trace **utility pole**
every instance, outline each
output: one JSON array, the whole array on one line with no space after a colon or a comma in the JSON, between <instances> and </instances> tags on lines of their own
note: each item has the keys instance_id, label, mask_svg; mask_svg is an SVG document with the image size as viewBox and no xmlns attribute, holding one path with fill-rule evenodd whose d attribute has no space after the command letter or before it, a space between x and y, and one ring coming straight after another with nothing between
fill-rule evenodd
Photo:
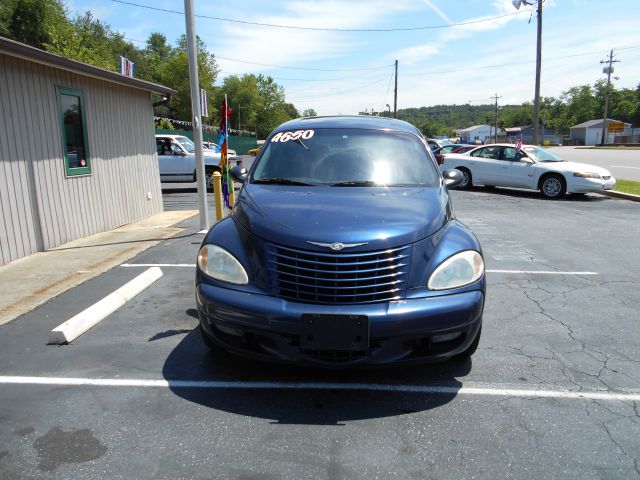
<instances>
[{"instance_id":1,"label":"utility pole","mask_svg":"<svg viewBox=\"0 0 640 480\"><path fill-rule=\"evenodd\" d=\"M497 93L492 98L496 99L495 100L495 117L494 138L494 143L497 143L497 139L498 121L498 99L503 97L497 95Z\"/></svg>"},{"instance_id":2,"label":"utility pole","mask_svg":"<svg viewBox=\"0 0 640 480\"><path fill-rule=\"evenodd\" d=\"M536 63L535 92L534 103L534 116L533 139L534 145L539 145L539 127L540 105L540 89L541 67L542 56L541 52L542 38L542 16L543 0L538 0L537 7L537 40Z\"/></svg>"},{"instance_id":3,"label":"utility pole","mask_svg":"<svg viewBox=\"0 0 640 480\"><path fill-rule=\"evenodd\" d=\"M601 145L605 145L605 140L608 128L608 110L609 96L611 81L611 75L613 70L612 64L620 62L620 60L613 60L613 54L614 50L612 49L609 54L608 60L599 61L602 64L608 64L608 66L603 68L603 73L607 73L607 85L605 95L604 115L602 132Z\"/></svg>"},{"instance_id":4,"label":"utility pole","mask_svg":"<svg viewBox=\"0 0 640 480\"><path fill-rule=\"evenodd\" d=\"M395 77L394 98L394 118L397 118L397 95L398 75L398 60L395 60Z\"/></svg>"},{"instance_id":5,"label":"utility pole","mask_svg":"<svg viewBox=\"0 0 640 480\"><path fill-rule=\"evenodd\" d=\"M536 61L535 92L534 102L533 137L533 145L539 145L539 125L540 103L540 86L541 66L542 22L542 7L544 0L537 0L537 38ZM523 0L512 0L512 5L519 10L522 4L530 6L535 4L533 1Z\"/></svg>"},{"instance_id":6,"label":"utility pole","mask_svg":"<svg viewBox=\"0 0 640 480\"><path fill-rule=\"evenodd\" d=\"M185 16L187 39L187 46L189 69L192 115L195 148L197 187L200 222L200 228L206 231L209 227L209 223L208 212L206 202L206 184L203 154L203 143L200 98L200 94L196 48L195 19L194 20L193 0L185 0Z\"/></svg>"}]
</instances>

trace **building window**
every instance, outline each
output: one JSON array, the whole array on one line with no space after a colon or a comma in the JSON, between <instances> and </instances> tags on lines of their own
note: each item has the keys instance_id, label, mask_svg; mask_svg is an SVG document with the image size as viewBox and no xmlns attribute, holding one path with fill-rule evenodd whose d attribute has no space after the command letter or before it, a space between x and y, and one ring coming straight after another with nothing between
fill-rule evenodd
<instances>
[{"instance_id":1,"label":"building window","mask_svg":"<svg viewBox=\"0 0 640 480\"><path fill-rule=\"evenodd\" d=\"M62 133L63 151L66 176L83 175L91 174L91 163L88 148L86 122L83 96L82 91L65 87L57 86L56 88L58 105Z\"/></svg>"}]
</instances>

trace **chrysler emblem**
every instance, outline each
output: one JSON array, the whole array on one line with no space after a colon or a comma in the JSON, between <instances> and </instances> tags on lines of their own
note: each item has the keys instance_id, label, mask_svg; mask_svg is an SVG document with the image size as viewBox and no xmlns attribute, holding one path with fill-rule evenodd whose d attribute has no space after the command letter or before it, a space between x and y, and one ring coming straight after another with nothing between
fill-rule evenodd
<instances>
[{"instance_id":1,"label":"chrysler emblem","mask_svg":"<svg viewBox=\"0 0 640 480\"><path fill-rule=\"evenodd\" d=\"M339 242L335 242L330 244L328 243L323 243L317 242L307 241L307 243L323 247L327 247L334 251L340 251L345 248L350 248L365 245L369 242L346 244Z\"/></svg>"}]
</instances>

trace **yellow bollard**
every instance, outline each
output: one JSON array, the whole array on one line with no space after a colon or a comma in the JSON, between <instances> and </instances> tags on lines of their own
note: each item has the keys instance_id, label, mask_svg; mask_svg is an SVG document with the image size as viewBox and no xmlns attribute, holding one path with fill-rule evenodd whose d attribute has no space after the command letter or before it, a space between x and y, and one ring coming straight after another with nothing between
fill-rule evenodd
<instances>
[{"instance_id":1,"label":"yellow bollard","mask_svg":"<svg viewBox=\"0 0 640 480\"><path fill-rule=\"evenodd\" d=\"M213 177L214 195L215 207L216 217L216 221L222 220L223 216L223 201L222 188L221 175L219 172L215 171L212 176Z\"/></svg>"}]
</instances>

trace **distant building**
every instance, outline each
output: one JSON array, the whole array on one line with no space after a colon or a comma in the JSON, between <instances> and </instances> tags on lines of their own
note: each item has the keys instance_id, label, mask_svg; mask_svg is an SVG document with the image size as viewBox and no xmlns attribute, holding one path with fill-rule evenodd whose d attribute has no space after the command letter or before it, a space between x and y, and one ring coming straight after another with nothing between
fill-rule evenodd
<instances>
[{"instance_id":1,"label":"distant building","mask_svg":"<svg viewBox=\"0 0 640 480\"><path fill-rule=\"evenodd\" d=\"M499 139L500 141L508 143L515 143L520 137L524 144L533 144L533 126L531 125L522 126L508 127L504 129L504 134ZM555 131L547 128L541 128L539 131L540 139L540 143L545 143L543 142L562 144L562 136Z\"/></svg>"},{"instance_id":2,"label":"distant building","mask_svg":"<svg viewBox=\"0 0 640 480\"><path fill-rule=\"evenodd\" d=\"M0 37L0 266L36 252L47 250L73 240L117 227L160 212L163 208L154 135L152 91L167 96L178 93L169 88L129 77L69 59Z\"/></svg>"},{"instance_id":3,"label":"distant building","mask_svg":"<svg viewBox=\"0 0 640 480\"><path fill-rule=\"evenodd\" d=\"M471 144L476 143L489 143L493 141L495 129L493 126L485 125L478 125L455 131L459 138L461 143L467 143ZM498 135L501 135L501 130L498 130Z\"/></svg>"},{"instance_id":4,"label":"distant building","mask_svg":"<svg viewBox=\"0 0 640 480\"><path fill-rule=\"evenodd\" d=\"M584 145L597 145L601 143L602 137L603 119L593 119L570 127L570 139L575 142ZM609 144L614 143L615 136L624 132L615 133L607 132L604 143ZM612 119L607 119L608 124L612 122L624 124L624 131L631 129L631 124Z\"/></svg>"}]
</instances>

